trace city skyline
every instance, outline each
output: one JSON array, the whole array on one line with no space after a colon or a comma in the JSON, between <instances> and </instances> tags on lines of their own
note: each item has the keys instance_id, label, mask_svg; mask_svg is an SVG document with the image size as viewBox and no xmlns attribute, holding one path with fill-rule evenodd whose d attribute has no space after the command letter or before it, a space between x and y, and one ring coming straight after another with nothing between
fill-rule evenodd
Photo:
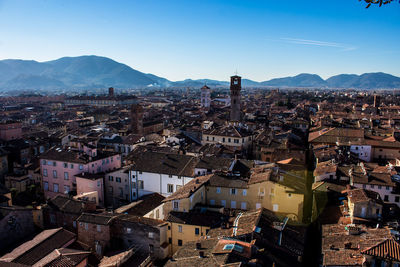
<instances>
[{"instance_id":1,"label":"city skyline","mask_svg":"<svg viewBox=\"0 0 400 267\"><path fill-rule=\"evenodd\" d=\"M89 2L0 1L0 59L30 59L42 62L66 56L95 55L108 57L145 73L150 73L175 81L189 78L196 79L204 78L224 80L236 71L243 77L257 81L296 75L300 73L315 73L325 79L336 74L345 73L385 72L400 77L400 71L395 69L400 59L400 51L395 45L399 43L400 5L395 3L378 8L373 6L366 10L364 3L357 1L340 1L335 4L287 1L283 3L256 1L245 3L238 1L207 1L184 3L180 1L152 1L128 3L124 1L114 2L98 1L95 6Z\"/></svg>"}]
</instances>

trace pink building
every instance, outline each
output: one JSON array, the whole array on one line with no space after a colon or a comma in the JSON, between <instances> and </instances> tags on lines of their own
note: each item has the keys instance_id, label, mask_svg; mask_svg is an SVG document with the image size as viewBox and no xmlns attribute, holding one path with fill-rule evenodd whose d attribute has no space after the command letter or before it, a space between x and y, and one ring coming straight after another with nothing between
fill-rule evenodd
<instances>
[{"instance_id":1,"label":"pink building","mask_svg":"<svg viewBox=\"0 0 400 267\"><path fill-rule=\"evenodd\" d=\"M77 191L77 197L81 196L86 193L93 192L97 192L96 196L97 198L98 203L97 204L101 206L104 206L104 173L95 174L87 173L83 173L75 175L76 179ZM87 201L92 201L94 200L89 198L91 197L88 197Z\"/></svg>"},{"instance_id":2,"label":"pink building","mask_svg":"<svg viewBox=\"0 0 400 267\"><path fill-rule=\"evenodd\" d=\"M44 193L46 198L51 198L57 195L62 195L67 194L71 191L78 192L76 177L76 175L84 173L96 174L121 168L121 155L114 152L98 152L95 148L91 149L87 149L85 154L83 151L59 148L54 148L41 155L40 166L42 176ZM103 196L102 199L104 201Z\"/></svg>"},{"instance_id":3,"label":"pink building","mask_svg":"<svg viewBox=\"0 0 400 267\"><path fill-rule=\"evenodd\" d=\"M8 121L10 122L0 123L0 139L7 141L11 140L18 139L22 138L22 123L20 122L12 121Z\"/></svg>"}]
</instances>

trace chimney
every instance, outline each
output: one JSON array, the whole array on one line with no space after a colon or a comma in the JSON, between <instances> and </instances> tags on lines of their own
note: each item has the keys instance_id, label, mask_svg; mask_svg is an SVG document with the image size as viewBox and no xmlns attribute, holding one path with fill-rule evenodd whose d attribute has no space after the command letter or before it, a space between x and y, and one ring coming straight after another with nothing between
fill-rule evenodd
<instances>
[{"instance_id":1,"label":"chimney","mask_svg":"<svg viewBox=\"0 0 400 267\"><path fill-rule=\"evenodd\" d=\"M114 95L114 89L115 88L111 87L109 89L109 97L113 97Z\"/></svg>"},{"instance_id":2,"label":"chimney","mask_svg":"<svg viewBox=\"0 0 400 267\"><path fill-rule=\"evenodd\" d=\"M200 250L201 248L201 243L200 242L196 242L196 250Z\"/></svg>"}]
</instances>

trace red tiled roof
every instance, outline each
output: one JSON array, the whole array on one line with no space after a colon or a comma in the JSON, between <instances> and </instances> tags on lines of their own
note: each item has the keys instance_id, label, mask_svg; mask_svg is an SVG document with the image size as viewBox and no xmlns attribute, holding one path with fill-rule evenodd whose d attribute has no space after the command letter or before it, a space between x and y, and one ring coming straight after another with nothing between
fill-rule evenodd
<instances>
[{"instance_id":1,"label":"red tiled roof","mask_svg":"<svg viewBox=\"0 0 400 267\"><path fill-rule=\"evenodd\" d=\"M400 244L391 238L390 238L376 245L366 249L360 253L364 254L385 259L393 261L400 261Z\"/></svg>"}]
</instances>

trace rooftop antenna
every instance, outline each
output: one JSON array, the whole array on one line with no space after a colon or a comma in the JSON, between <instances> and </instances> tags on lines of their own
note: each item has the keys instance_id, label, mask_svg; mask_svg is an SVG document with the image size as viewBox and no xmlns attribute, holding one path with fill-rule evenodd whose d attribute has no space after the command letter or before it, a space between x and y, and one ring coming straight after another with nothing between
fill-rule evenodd
<instances>
[{"instance_id":1,"label":"rooftop antenna","mask_svg":"<svg viewBox=\"0 0 400 267\"><path fill-rule=\"evenodd\" d=\"M282 244L282 233L285 228L287 223L289 219L288 217L285 217L283 221L280 226L281 227L277 227L279 231L279 235L278 244L280 247Z\"/></svg>"}]
</instances>

